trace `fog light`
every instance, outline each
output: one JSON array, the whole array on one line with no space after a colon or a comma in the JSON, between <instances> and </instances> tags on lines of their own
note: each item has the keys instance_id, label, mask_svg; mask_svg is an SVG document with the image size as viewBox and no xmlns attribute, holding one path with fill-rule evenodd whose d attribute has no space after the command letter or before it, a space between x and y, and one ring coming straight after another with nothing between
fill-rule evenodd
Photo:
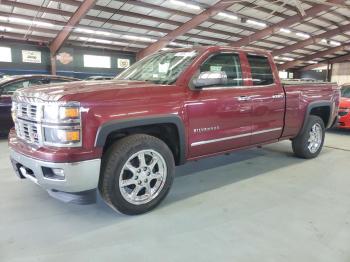
<instances>
[{"instance_id":1,"label":"fog light","mask_svg":"<svg viewBox=\"0 0 350 262\"><path fill-rule=\"evenodd\" d=\"M42 169L44 177L48 178L49 179L60 180L64 180L65 178L64 170L60 168L56 168L42 167Z\"/></svg>"},{"instance_id":2,"label":"fog light","mask_svg":"<svg viewBox=\"0 0 350 262\"><path fill-rule=\"evenodd\" d=\"M54 175L64 178L65 177L64 172L64 170L59 168L54 168L53 170L52 168L52 173L53 171Z\"/></svg>"}]
</instances>

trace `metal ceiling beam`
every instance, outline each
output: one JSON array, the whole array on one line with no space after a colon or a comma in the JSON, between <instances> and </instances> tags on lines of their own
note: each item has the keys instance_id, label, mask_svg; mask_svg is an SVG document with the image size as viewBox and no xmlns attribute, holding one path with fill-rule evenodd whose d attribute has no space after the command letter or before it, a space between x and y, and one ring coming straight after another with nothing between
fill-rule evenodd
<instances>
[{"instance_id":1,"label":"metal ceiling beam","mask_svg":"<svg viewBox=\"0 0 350 262\"><path fill-rule=\"evenodd\" d=\"M323 39L327 39L334 36L350 30L350 24L346 24L348 25L341 26L335 29L327 31L327 32L314 36L308 39L304 40L292 45L273 51L272 53L275 57L276 56L284 54L287 54L295 50L304 48L304 47L318 43Z\"/></svg>"},{"instance_id":2,"label":"metal ceiling beam","mask_svg":"<svg viewBox=\"0 0 350 262\"><path fill-rule=\"evenodd\" d=\"M50 46L51 55L55 55L57 52L62 46L73 30L75 26L79 24L80 21L88 12L95 4L97 0L84 0L78 8L70 18L67 23L56 37L52 42Z\"/></svg>"},{"instance_id":3,"label":"metal ceiling beam","mask_svg":"<svg viewBox=\"0 0 350 262\"><path fill-rule=\"evenodd\" d=\"M301 71L306 71L310 70L323 66L327 66L328 64L332 64L345 62L350 61L350 54L345 54L347 55L338 56L338 57L327 60L321 61L321 62L317 64L313 64L299 69Z\"/></svg>"},{"instance_id":4,"label":"metal ceiling beam","mask_svg":"<svg viewBox=\"0 0 350 262\"><path fill-rule=\"evenodd\" d=\"M339 46L325 50L326 51L317 52L311 55L303 57L303 58L296 60L284 63L284 64L278 66L278 69L281 70L286 70L292 68L301 64L308 61L311 61L318 58L322 58L328 55L331 55L337 52L346 51L350 51L350 44L345 44L340 46Z\"/></svg>"},{"instance_id":5,"label":"metal ceiling beam","mask_svg":"<svg viewBox=\"0 0 350 262\"><path fill-rule=\"evenodd\" d=\"M285 28L302 21L307 18L313 17L314 16L321 12L329 9L329 6L320 4L316 5L305 11L305 16L301 17L299 16L301 15L295 15L281 21L273 25L241 39L241 40L233 42L231 45L237 47L242 46L246 46L255 41L257 41L277 32L282 28ZM344 0L330 0L327 2L334 3L344 3Z\"/></svg>"}]
</instances>

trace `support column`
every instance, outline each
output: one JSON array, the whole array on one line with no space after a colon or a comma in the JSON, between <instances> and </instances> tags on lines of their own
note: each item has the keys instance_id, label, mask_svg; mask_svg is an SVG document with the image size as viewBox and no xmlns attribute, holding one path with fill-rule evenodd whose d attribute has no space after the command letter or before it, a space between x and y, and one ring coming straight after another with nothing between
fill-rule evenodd
<instances>
[{"instance_id":1,"label":"support column","mask_svg":"<svg viewBox=\"0 0 350 262\"><path fill-rule=\"evenodd\" d=\"M57 73L56 59L56 55L53 55L50 51L51 70L51 74L54 75L58 74Z\"/></svg>"}]
</instances>

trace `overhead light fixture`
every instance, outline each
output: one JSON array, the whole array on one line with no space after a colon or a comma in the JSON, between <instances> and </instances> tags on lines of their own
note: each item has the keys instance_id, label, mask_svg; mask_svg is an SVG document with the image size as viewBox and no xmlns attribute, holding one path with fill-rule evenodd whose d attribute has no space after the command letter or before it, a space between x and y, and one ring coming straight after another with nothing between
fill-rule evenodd
<instances>
[{"instance_id":1,"label":"overhead light fixture","mask_svg":"<svg viewBox=\"0 0 350 262\"><path fill-rule=\"evenodd\" d=\"M176 0L171 0L170 2L175 5L176 5L192 9L197 10L201 10L201 7L200 6L188 3Z\"/></svg>"},{"instance_id":2,"label":"overhead light fixture","mask_svg":"<svg viewBox=\"0 0 350 262\"><path fill-rule=\"evenodd\" d=\"M126 39L138 41L153 42L157 41L156 40L151 38L146 37L142 37L130 35L123 35L122 37Z\"/></svg>"},{"instance_id":3,"label":"overhead light fixture","mask_svg":"<svg viewBox=\"0 0 350 262\"><path fill-rule=\"evenodd\" d=\"M220 16L234 20L236 20L239 18L237 16L223 12L219 12L218 15Z\"/></svg>"},{"instance_id":4,"label":"overhead light fixture","mask_svg":"<svg viewBox=\"0 0 350 262\"><path fill-rule=\"evenodd\" d=\"M330 40L324 39L322 39L321 42L328 45L339 46L341 45L341 43L337 41Z\"/></svg>"},{"instance_id":5,"label":"overhead light fixture","mask_svg":"<svg viewBox=\"0 0 350 262\"><path fill-rule=\"evenodd\" d=\"M317 64L319 62L315 61L307 61L307 63L312 64Z\"/></svg>"},{"instance_id":6,"label":"overhead light fixture","mask_svg":"<svg viewBox=\"0 0 350 262\"><path fill-rule=\"evenodd\" d=\"M36 25L38 26L51 27L55 26L54 24L46 22L36 21L14 17L10 17L8 18L9 22L23 24L27 25L28 24Z\"/></svg>"},{"instance_id":7,"label":"overhead light fixture","mask_svg":"<svg viewBox=\"0 0 350 262\"><path fill-rule=\"evenodd\" d=\"M310 38L310 35L309 34L301 33L302 32L297 32L296 35L300 37L306 38Z\"/></svg>"},{"instance_id":8,"label":"overhead light fixture","mask_svg":"<svg viewBox=\"0 0 350 262\"><path fill-rule=\"evenodd\" d=\"M268 25L264 24L266 23L260 22L253 20L248 19L246 22L260 27L265 27Z\"/></svg>"},{"instance_id":9,"label":"overhead light fixture","mask_svg":"<svg viewBox=\"0 0 350 262\"><path fill-rule=\"evenodd\" d=\"M294 59L289 57L281 57L282 60L289 61L294 61Z\"/></svg>"},{"instance_id":10,"label":"overhead light fixture","mask_svg":"<svg viewBox=\"0 0 350 262\"><path fill-rule=\"evenodd\" d=\"M11 31L11 28L0 26L0 31Z\"/></svg>"},{"instance_id":11,"label":"overhead light fixture","mask_svg":"<svg viewBox=\"0 0 350 262\"><path fill-rule=\"evenodd\" d=\"M190 47L193 45L188 45L180 43L172 42L168 44L171 46L184 47Z\"/></svg>"},{"instance_id":12,"label":"overhead light fixture","mask_svg":"<svg viewBox=\"0 0 350 262\"><path fill-rule=\"evenodd\" d=\"M84 41L93 42L105 44L112 44L113 42L109 40L99 39L93 38L83 37L79 37L80 40Z\"/></svg>"},{"instance_id":13,"label":"overhead light fixture","mask_svg":"<svg viewBox=\"0 0 350 262\"><path fill-rule=\"evenodd\" d=\"M76 28L75 31L80 33L93 34L108 36L112 34L111 33L104 31L100 31L94 30L83 28Z\"/></svg>"},{"instance_id":14,"label":"overhead light fixture","mask_svg":"<svg viewBox=\"0 0 350 262\"><path fill-rule=\"evenodd\" d=\"M8 21L8 17L0 16L0 21Z\"/></svg>"},{"instance_id":15,"label":"overhead light fixture","mask_svg":"<svg viewBox=\"0 0 350 262\"><path fill-rule=\"evenodd\" d=\"M342 44L340 42L336 41L330 41L329 43L332 45L336 46L340 46Z\"/></svg>"},{"instance_id":16,"label":"overhead light fixture","mask_svg":"<svg viewBox=\"0 0 350 262\"><path fill-rule=\"evenodd\" d=\"M279 59L281 57L277 56L274 56L274 59Z\"/></svg>"},{"instance_id":17,"label":"overhead light fixture","mask_svg":"<svg viewBox=\"0 0 350 262\"><path fill-rule=\"evenodd\" d=\"M280 28L280 32L287 33L287 34L291 33L291 30L283 28Z\"/></svg>"}]
</instances>

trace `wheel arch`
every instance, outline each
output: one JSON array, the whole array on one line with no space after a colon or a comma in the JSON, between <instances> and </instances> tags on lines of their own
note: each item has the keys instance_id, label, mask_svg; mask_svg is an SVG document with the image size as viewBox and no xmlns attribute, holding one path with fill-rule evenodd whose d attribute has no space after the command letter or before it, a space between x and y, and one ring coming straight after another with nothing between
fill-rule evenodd
<instances>
[{"instance_id":1,"label":"wheel arch","mask_svg":"<svg viewBox=\"0 0 350 262\"><path fill-rule=\"evenodd\" d=\"M300 133L302 133L304 130L306 126L308 117L311 115L315 115L320 117L323 121L326 128L329 128L333 123L332 119L331 119L333 114L332 114L334 106L332 102L330 101L316 101L318 102L313 102L308 105L306 111L304 119L302 128Z\"/></svg>"},{"instance_id":2,"label":"wheel arch","mask_svg":"<svg viewBox=\"0 0 350 262\"><path fill-rule=\"evenodd\" d=\"M162 116L157 116L120 120L112 120L107 122L100 126L97 132L94 146L104 148L112 136L127 132L136 133L144 133L148 134L156 130L158 135L156 136L165 142L173 152L176 164L179 165L186 163L186 141L185 128L182 120L179 116L173 115L160 115ZM172 138L176 137L175 142ZM166 136L171 134L171 137Z\"/></svg>"}]
</instances>

